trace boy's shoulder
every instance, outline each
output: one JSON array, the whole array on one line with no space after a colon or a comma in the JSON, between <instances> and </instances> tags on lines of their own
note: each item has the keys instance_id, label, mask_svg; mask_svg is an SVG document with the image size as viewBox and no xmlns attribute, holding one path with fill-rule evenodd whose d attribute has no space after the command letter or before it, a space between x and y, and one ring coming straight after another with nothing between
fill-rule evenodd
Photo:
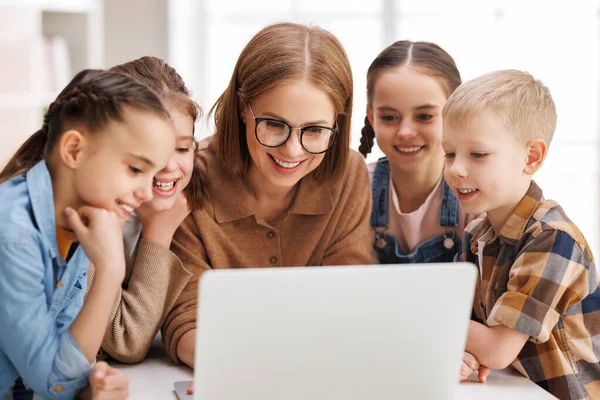
<instances>
[{"instance_id":1,"label":"boy's shoulder","mask_svg":"<svg viewBox=\"0 0 600 400\"><path fill-rule=\"evenodd\" d=\"M566 214L564 210L557 201L542 199L535 212L528 222L521 243L530 245L532 241L538 242L545 241L549 241L556 242L559 235L563 245L569 243L580 248L582 252L588 256L591 261L593 259L589 245L581 231L577 226Z\"/></svg>"}]
</instances>

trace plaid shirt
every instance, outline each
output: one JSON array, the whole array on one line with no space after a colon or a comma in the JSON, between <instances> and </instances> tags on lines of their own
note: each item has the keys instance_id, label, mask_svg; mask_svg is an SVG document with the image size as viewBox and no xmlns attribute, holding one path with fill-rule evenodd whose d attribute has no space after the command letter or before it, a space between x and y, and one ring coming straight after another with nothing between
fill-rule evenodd
<instances>
[{"instance_id":1,"label":"plaid shirt","mask_svg":"<svg viewBox=\"0 0 600 400\"><path fill-rule=\"evenodd\" d=\"M600 288L592 254L582 234L556 202L543 199L542 191L536 183L532 182L529 189L498 234L486 242L482 250L482 266L479 262L478 242L491 227L488 218L478 218L467 226L460 251L457 256L458 260L472 262L480 268L480 278L477 283L473 310L476 319L488 326L503 325L531 336L512 365L531 380L560 399L600 399Z\"/></svg>"}]
</instances>

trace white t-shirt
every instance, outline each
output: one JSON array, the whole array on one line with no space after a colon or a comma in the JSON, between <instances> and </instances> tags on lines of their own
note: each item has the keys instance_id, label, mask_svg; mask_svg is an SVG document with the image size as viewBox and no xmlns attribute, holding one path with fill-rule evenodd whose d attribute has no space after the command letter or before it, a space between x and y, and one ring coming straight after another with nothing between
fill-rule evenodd
<instances>
[{"instance_id":1,"label":"white t-shirt","mask_svg":"<svg viewBox=\"0 0 600 400\"><path fill-rule=\"evenodd\" d=\"M122 228L126 250L130 256L133 254L141 236L142 228L141 222L135 213L132 213L130 217L125 222Z\"/></svg>"}]
</instances>

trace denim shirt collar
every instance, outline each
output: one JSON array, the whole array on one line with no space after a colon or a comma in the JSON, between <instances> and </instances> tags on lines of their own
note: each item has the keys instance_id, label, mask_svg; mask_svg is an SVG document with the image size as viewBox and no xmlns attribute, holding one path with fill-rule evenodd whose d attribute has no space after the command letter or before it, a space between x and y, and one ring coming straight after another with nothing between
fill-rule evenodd
<instances>
[{"instance_id":1,"label":"denim shirt collar","mask_svg":"<svg viewBox=\"0 0 600 400\"><path fill-rule=\"evenodd\" d=\"M39 230L48 242L52 258L56 258L59 254L56 235L56 228L53 192L51 177L46 162L42 160L29 170L26 174L27 183L35 222Z\"/></svg>"}]
</instances>

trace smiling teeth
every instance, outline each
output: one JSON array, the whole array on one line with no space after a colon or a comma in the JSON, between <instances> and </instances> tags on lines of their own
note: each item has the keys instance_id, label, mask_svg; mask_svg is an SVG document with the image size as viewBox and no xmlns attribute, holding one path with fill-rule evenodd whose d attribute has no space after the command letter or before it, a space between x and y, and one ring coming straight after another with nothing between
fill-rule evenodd
<instances>
[{"instance_id":1,"label":"smiling teeth","mask_svg":"<svg viewBox=\"0 0 600 400\"><path fill-rule=\"evenodd\" d=\"M134 208L132 206L125 204L121 203L120 205L126 212L131 213L133 212Z\"/></svg>"},{"instance_id":2,"label":"smiling teeth","mask_svg":"<svg viewBox=\"0 0 600 400\"><path fill-rule=\"evenodd\" d=\"M421 149L421 147L406 147L404 148L400 147L396 147L397 150L401 152L415 152Z\"/></svg>"},{"instance_id":3,"label":"smiling teeth","mask_svg":"<svg viewBox=\"0 0 600 400\"><path fill-rule=\"evenodd\" d=\"M293 162L291 163L282 161L274 157L273 158L273 159L277 165L278 165L284 168L289 169L293 168L299 165L301 163L299 162Z\"/></svg>"},{"instance_id":4,"label":"smiling teeth","mask_svg":"<svg viewBox=\"0 0 600 400\"><path fill-rule=\"evenodd\" d=\"M154 182L154 186L160 190L164 191L168 191L172 189L176 181L168 182L169 183L156 181Z\"/></svg>"},{"instance_id":5,"label":"smiling teeth","mask_svg":"<svg viewBox=\"0 0 600 400\"><path fill-rule=\"evenodd\" d=\"M462 194L466 194L471 193L477 190L478 189L456 189Z\"/></svg>"}]
</instances>

